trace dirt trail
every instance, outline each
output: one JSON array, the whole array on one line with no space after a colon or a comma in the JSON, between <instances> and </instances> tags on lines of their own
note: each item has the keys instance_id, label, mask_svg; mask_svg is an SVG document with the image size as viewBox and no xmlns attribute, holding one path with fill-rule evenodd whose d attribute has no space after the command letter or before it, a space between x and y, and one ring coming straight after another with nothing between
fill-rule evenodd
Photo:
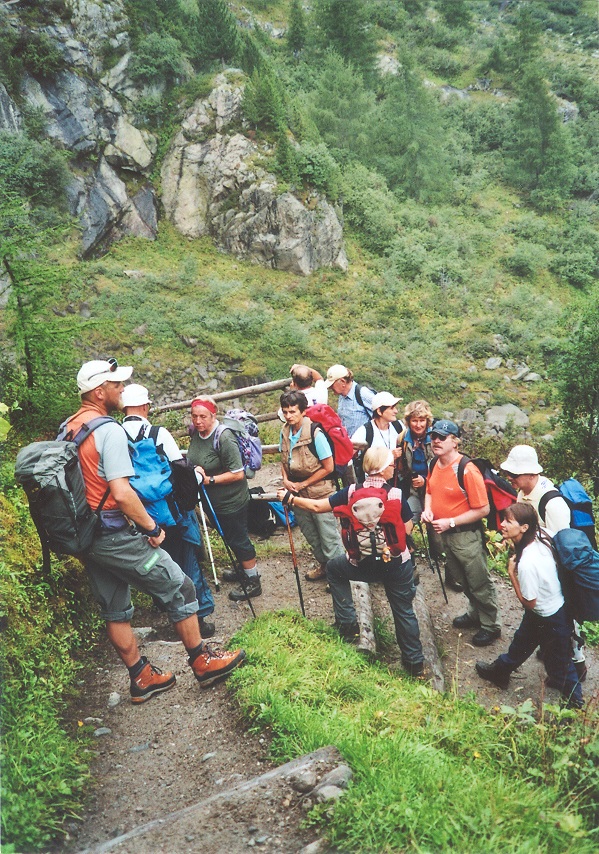
<instances>
[{"instance_id":1,"label":"dirt trail","mask_svg":"<svg viewBox=\"0 0 599 854\"><path fill-rule=\"evenodd\" d=\"M128 702L128 675L106 642L98 649L96 670L73 714L79 720L93 718L95 728L107 727L111 733L98 736L92 772L95 783L83 821L69 824L69 838L54 850L71 853L92 847L252 778L274 767L268 758L268 739L247 733L224 682L202 691L186 665L184 652L165 616L155 611L137 611L133 620L136 627L152 627L152 632L141 642L142 650L155 665L177 673L176 688L137 707ZM235 854L253 847L276 854L297 852L316 839L315 831L300 828L307 802L289 787L272 784L242 798L169 825L159 832L117 847L118 854L147 852L221 854ZM521 609L508 582L495 577L503 621L503 638L482 651L470 645L470 631L462 635L451 626L451 620L465 610L466 597L448 590L449 604L444 603L438 580L424 561L418 560L421 582L443 657L447 691L455 687L461 696L473 690L483 706L515 705L530 697L537 706L543 693L544 668L534 656L512 678L508 690L501 691L479 679L473 668L477 659L489 661L506 648L521 618ZM264 594L253 600L257 613L284 608L300 609L290 557L277 553L289 548L285 531L271 538L273 555L260 562ZM298 551L307 617L333 621L331 600L323 582L308 583L302 575L314 562L302 547ZM233 603L226 597L230 586L224 583L216 599L217 638L226 641L251 615L247 606ZM384 590L378 584L371 587L375 616L392 620ZM584 686L585 699L599 690L597 654L589 653L589 675ZM109 697L114 691L121 695L121 702L109 709ZM557 700L557 691L545 690L546 699Z\"/></svg>"}]
</instances>

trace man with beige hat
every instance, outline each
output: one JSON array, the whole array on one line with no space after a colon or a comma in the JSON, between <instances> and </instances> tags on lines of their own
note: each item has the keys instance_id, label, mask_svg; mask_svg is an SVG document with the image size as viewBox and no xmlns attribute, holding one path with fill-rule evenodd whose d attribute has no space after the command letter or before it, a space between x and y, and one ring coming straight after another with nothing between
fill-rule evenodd
<instances>
[{"instance_id":1,"label":"man with beige hat","mask_svg":"<svg viewBox=\"0 0 599 854\"><path fill-rule=\"evenodd\" d=\"M336 364L328 369L324 385L339 397L338 414L350 438L359 427L373 418L373 400L376 394L369 386L359 385L354 379L353 372L342 365Z\"/></svg>"}]
</instances>

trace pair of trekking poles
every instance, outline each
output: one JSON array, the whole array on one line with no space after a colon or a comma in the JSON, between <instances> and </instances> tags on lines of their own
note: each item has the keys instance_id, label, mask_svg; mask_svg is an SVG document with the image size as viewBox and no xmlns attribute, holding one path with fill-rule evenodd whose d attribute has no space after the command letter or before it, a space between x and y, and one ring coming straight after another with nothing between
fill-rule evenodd
<instances>
[{"instance_id":1,"label":"pair of trekking poles","mask_svg":"<svg viewBox=\"0 0 599 854\"><path fill-rule=\"evenodd\" d=\"M220 584L217 577L212 549L208 532L207 520L202 501L204 500L227 553L233 571L238 575L243 592L248 603L253 617L257 616L248 592L244 569L238 572L238 565L234 553L226 540L221 526L203 482L200 486L201 495L199 505L200 516L205 540L213 575L216 591L220 591ZM288 510L284 505L285 520L288 533L294 570L298 591L302 615L306 616L302 591L299 576L299 570Z\"/></svg>"}]
</instances>

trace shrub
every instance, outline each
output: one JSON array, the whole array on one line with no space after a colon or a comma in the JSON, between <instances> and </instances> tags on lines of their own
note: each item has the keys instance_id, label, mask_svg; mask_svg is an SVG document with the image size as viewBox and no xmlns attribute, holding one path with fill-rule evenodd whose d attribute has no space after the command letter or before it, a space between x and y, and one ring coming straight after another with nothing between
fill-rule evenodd
<instances>
[{"instance_id":1,"label":"shrub","mask_svg":"<svg viewBox=\"0 0 599 854\"><path fill-rule=\"evenodd\" d=\"M340 168L324 144L303 143L295 152L297 171L300 179L327 193L332 198L336 198L339 192L340 178Z\"/></svg>"},{"instance_id":2,"label":"shrub","mask_svg":"<svg viewBox=\"0 0 599 854\"><path fill-rule=\"evenodd\" d=\"M545 246L539 244L529 243L525 243L517 246L510 256L504 259L503 263L507 270L516 276L523 278L532 278L542 267L547 265L548 258Z\"/></svg>"},{"instance_id":3,"label":"shrub","mask_svg":"<svg viewBox=\"0 0 599 854\"><path fill-rule=\"evenodd\" d=\"M139 86L163 83L174 85L183 76L183 66L181 58L182 47L180 42L173 37L162 33L153 32L141 40L132 56L128 69L131 78Z\"/></svg>"},{"instance_id":4,"label":"shrub","mask_svg":"<svg viewBox=\"0 0 599 854\"><path fill-rule=\"evenodd\" d=\"M398 231L398 203L396 198L388 189L384 178L376 173L370 171L360 164L356 164L344 169L342 186L345 221L357 231L363 245L372 252L382 254L389 246Z\"/></svg>"},{"instance_id":5,"label":"shrub","mask_svg":"<svg viewBox=\"0 0 599 854\"><path fill-rule=\"evenodd\" d=\"M594 284L599 273L598 263L594 253L589 249L581 249L577 251L570 251L566 250L553 261L551 268L571 285L576 288L583 289L590 287Z\"/></svg>"},{"instance_id":6,"label":"shrub","mask_svg":"<svg viewBox=\"0 0 599 854\"><path fill-rule=\"evenodd\" d=\"M55 150L49 142L37 142L24 135L4 133L0 133L0 194L5 195L13 193L29 199L37 204L52 205L60 205L64 198L64 190L69 178L64 156Z\"/></svg>"}]
</instances>

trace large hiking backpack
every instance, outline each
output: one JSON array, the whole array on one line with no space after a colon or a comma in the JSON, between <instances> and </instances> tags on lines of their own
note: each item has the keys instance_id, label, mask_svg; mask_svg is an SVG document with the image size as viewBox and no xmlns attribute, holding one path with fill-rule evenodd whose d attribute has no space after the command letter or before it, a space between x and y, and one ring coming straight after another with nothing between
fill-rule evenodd
<instances>
[{"instance_id":1,"label":"large hiking backpack","mask_svg":"<svg viewBox=\"0 0 599 854\"><path fill-rule=\"evenodd\" d=\"M314 444L314 434L316 427L320 427L326 437L332 452L336 472L340 473L353 458L354 450L351 440L337 413L328 404L317 404L307 408L303 414L312 421L312 440L310 450L316 455Z\"/></svg>"},{"instance_id":2,"label":"large hiking backpack","mask_svg":"<svg viewBox=\"0 0 599 854\"><path fill-rule=\"evenodd\" d=\"M262 446L259 438L257 421L250 413L242 409L228 409L222 421L218 424L214 434L213 445L214 449L218 454L220 446L220 437L225 429L229 429L233 434L238 444L246 477L251 480L262 466Z\"/></svg>"},{"instance_id":3,"label":"large hiking backpack","mask_svg":"<svg viewBox=\"0 0 599 854\"><path fill-rule=\"evenodd\" d=\"M39 534L45 569L49 568L50 550L59 555L77 555L86 551L91 545L98 526L99 514L111 491L108 487L97 509L92 509L87 502L84 481L80 465L78 450L82 443L102 424L115 421L109 416L98 416L82 426L74 436L67 435L65 425L61 425L59 436L68 436L68 438L33 443L20 450L17 456L15 468L15 478L23 487L28 498L30 512Z\"/></svg>"},{"instance_id":4,"label":"large hiking backpack","mask_svg":"<svg viewBox=\"0 0 599 854\"><path fill-rule=\"evenodd\" d=\"M599 620L599 553L592 549L586 534L579 529L567 528L556 533L553 537L553 542L558 558L558 570L564 597L573 617L578 623Z\"/></svg>"},{"instance_id":5,"label":"large hiking backpack","mask_svg":"<svg viewBox=\"0 0 599 854\"><path fill-rule=\"evenodd\" d=\"M158 525L175 526L179 515L174 498L171 465L161 445L157 445L159 427L152 426L147 437L145 435L145 428L143 424L135 440L128 437L131 459L135 474L128 481L141 500L149 514Z\"/></svg>"},{"instance_id":6,"label":"large hiking backpack","mask_svg":"<svg viewBox=\"0 0 599 854\"><path fill-rule=\"evenodd\" d=\"M406 549L406 537L405 526L401 514L401 500L388 498L388 488L356 487L352 484L349 488L347 504L333 508L334 516L340 520L343 543L350 559L359 564L363 560L370 559L387 562L393 557L398 556Z\"/></svg>"},{"instance_id":7,"label":"large hiking backpack","mask_svg":"<svg viewBox=\"0 0 599 854\"><path fill-rule=\"evenodd\" d=\"M488 499L490 507L490 511L486 518L487 528L496 531L500 529L502 511L517 501L517 491L507 480L503 478L487 459L483 458L472 459L463 454L458 464L457 476L458 484L465 494L464 470L468 462L472 462L479 470L483 476ZM429 475L431 474L438 459L434 457L430 462Z\"/></svg>"},{"instance_id":8,"label":"large hiking backpack","mask_svg":"<svg viewBox=\"0 0 599 854\"><path fill-rule=\"evenodd\" d=\"M538 508L539 517L544 525L546 518L546 508L549 501L557 497L564 498L571 512L571 522L570 527L585 532L593 549L597 549L595 530L595 521L593 511L592 500L578 480L572 477L562 483L558 489L550 490L541 497Z\"/></svg>"}]
</instances>

